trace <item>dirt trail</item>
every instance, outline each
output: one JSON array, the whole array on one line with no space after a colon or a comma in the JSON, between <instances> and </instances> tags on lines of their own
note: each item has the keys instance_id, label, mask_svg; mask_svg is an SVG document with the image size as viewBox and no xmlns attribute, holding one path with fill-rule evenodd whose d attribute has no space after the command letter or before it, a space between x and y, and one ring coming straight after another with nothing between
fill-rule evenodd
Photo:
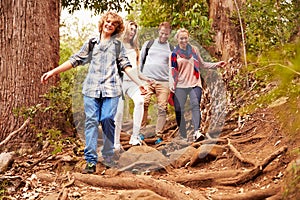
<instances>
[{"instance_id":1,"label":"dirt trail","mask_svg":"<svg viewBox=\"0 0 300 200\"><path fill-rule=\"evenodd\" d=\"M162 164L153 160L145 162L133 157L131 161L131 166L123 168L112 168L108 169L99 162L96 174L92 175L81 174L81 170L85 165L81 150L74 144L66 145L62 153L51 155L51 149L45 146L42 150L33 154L27 149L20 150L13 163L0 180L4 181L8 189L8 195L12 199L104 199L110 200L115 199L187 199L264 199L273 197L269 199L280 199L289 163L294 159L289 152L300 145L300 141L291 143L289 139L283 131L282 125L277 121L275 112L271 109L262 109L242 120L239 128L237 120L227 119L220 137L205 140L185 146L185 151L168 164ZM138 151L155 152L150 149L159 150L157 152L164 153L161 148L168 143L154 144L155 140L147 139L142 147L130 148L124 144L125 150L120 156L125 155L129 152L133 152L132 155ZM173 137L176 126L171 124L167 132L168 136ZM160 161L158 156L153 156ZM152 167L148 166L150 162ZM126 133L124 136L126 141Z\"/></svg>"}]
</instances>

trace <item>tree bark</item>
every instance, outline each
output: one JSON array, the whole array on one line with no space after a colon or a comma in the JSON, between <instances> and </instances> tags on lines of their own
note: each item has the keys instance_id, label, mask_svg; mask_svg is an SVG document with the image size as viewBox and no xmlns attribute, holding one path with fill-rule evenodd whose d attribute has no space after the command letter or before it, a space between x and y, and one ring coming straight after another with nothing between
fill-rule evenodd
<instances>
[{"instance_id":1,"label":"tree bark","mask_svg":"<svg viewBox=\"0 0 300 200\"><path fill-rule=\"evenodd\" d=\"M215 45L210 49L211 53L214 52L215 54L214 56L221 60L227 60L231 57L238 61L243 53L243 48L241 43L242 41L240 26L233 23L232 22L231 18L237 11L233 0L226 1L212 0L207 0L209 7L209 18L213 20L212 27L215 33L214 40ZM239 5L243 4L246 0L236 0ZM238 22L238 18L236 21Z\"/></svg>"},{"instance_id":2,"label":"tree bark","mask_svg":"<svg viewBox=\"0 0 300 200\"><path fill-rule=\"evenodd\" d=\"M1 81L0 88L0 106L1 110L0 119L0 141L7 137L9 133L15 130L27 119L21 116L14 115L15 111L25 107L27 108L44 102L40 95L45 93L48 87L40 85L40 78L43 73L57 66L59 59L59 30L60 8L60 1L54 0L4 0L1 1L0 16L0 77ZM42 127L46 120L41 117L34 119L36 127ZM50 82L54 83L57 79L53 78Z\"/></svg>"}]
</instances>

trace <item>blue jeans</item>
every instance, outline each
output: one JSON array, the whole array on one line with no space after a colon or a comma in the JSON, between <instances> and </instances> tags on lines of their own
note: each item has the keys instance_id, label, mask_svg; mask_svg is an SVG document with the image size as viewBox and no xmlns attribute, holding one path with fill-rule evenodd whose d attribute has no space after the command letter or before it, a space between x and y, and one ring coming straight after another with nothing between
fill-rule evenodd
<instances>
[{"instance_id":1,"label":"blue jeans","mask_svg":"<svg viewBox=\"0 0 300 200\"><path fill-rule=\"evenodd\" d=\"M201 88L197 86L196 87L190 88L176 88L175 91L174 100L174 104L176 119L177 125L179 128L180 135L185 138L187 137L186 128L186 123L184 115L185 111L185 105L187 98L188 94L190 98L190 107L192 111L192 120L195 132L197 129L199 131L201 119L200 104L202 93L202 88Z\"/></svg>"},{"instance_id":2,"label":"blue jeans","mask_svg":"<svg viewBox=\"0 0 300 200\"><path fill-rule=\"evenodd\" d=\"M99 121L102 127L103 133L103 146L101 151L103 156L112 156L114 152L114 138L115 126L114 119L117 109L119 97L107 97L93 98L85 96L84 97L85 121L85 136L86 142L84 152L85 160L90 163L96 164L98 160L97 149L98 131Z\"/></svg>"}]
</instances>

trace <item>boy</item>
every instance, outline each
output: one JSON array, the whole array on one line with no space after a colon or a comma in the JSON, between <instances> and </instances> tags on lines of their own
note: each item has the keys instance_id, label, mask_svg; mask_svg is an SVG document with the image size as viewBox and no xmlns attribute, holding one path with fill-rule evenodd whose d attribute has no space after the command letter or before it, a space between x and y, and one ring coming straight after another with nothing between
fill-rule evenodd
<instances>
[{"instance_id":1,"label":"boy","mask_svg":"<svg viewBox=\"0 0 300 200\"><path fill-rule=\"evenodd\" d=\"M115 128L114 119L117 108L119 96L121 95L121 78L118 72L118 65L132 80L138 84L143 95L146 92L140 81L131 75L131 65L126 55L125 49L122 43L116 40L116 36L124 31L123 19L117 14L113 12L106 12L101 18L98 25L100 36L92 40L95 44L92 50L89 47L89 42L87 41L77 53L71 56L69 60L65 62L61 65L43 74L41 78L41 82L44 83L51 77L55 75L68 70L74 67L88 63L90 64L88 73L83 84L83 88L82 92L84 96L85 122L85 136L86 142L84 152L85 159L87 163L86 167L83 171L83 173L94 173L96 170L96 164L98 160L97 149L98 127L100 121L103 131L103 142L102 155L104 160L104 164L110 167L114 164L113 158L114 150L114 136ZM119 45L120 52L117 52L117 45ZM117 60L118 59L119 63L117 66Z\"/></svg>"}]
</instances>

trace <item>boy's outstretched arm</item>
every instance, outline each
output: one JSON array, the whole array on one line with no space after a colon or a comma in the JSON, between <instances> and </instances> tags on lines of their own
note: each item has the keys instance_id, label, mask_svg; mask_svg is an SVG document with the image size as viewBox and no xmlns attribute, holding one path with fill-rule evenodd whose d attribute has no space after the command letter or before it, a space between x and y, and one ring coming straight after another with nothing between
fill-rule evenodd
<instances>
[{"instance_id":1,"label":"boy's outstretched arm","mask_svg":"<svg viewBox=\"0 0 300 200\"><path fill-rule=\"evenodd\" d=\"M41 76L41 83L44 84L46 83L48 79L55 75L68 70L72 68L73 67L70 61L69 60L65 62L59 66L45 73Z\"/></svg>"}]
</instances>

